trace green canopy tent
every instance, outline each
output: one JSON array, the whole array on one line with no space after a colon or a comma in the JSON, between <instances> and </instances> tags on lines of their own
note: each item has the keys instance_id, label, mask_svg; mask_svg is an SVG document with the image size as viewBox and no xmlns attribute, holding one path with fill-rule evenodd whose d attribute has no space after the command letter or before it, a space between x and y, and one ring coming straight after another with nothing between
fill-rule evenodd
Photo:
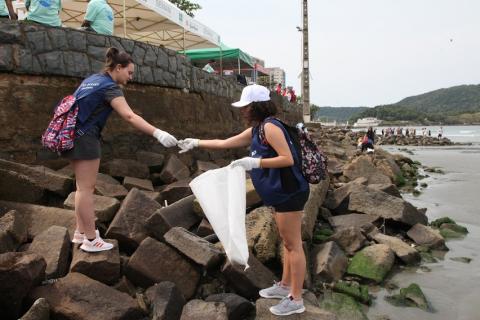
<instances>
[{"instance_id":1,"label":"green canopy tent","mask_svg":"<svg viewBox=\"0 0 480 320\"><path fill-rule=\"evenodd\" d=\"M188 56L191 60L193 64L201 68L212 60L220 63L220 70L234 70L240 74L244 70L252 71L255 67L255 61L250 55L237 48L230 48L222 44L218 47L214 48L196 49L181 51L178 52Z\"/></svg>"}]
</instances>

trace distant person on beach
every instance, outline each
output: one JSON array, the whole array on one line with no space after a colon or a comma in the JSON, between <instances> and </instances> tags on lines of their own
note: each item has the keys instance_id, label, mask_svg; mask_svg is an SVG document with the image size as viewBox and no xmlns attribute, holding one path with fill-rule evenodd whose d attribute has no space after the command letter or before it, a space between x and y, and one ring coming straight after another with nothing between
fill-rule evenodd
<instances>
[{"instance_id":1,"label":"distant person on beach","mask_svg":"<svg viewBox=\"0 0 480 320\"><path fill-rule=\"evenodd\" d=\"M166 132L155 127L133 112L125 98L120 85L125 85L132 79L134 72L134 64L130 55L115 48L109 48L106 54L106 60L103 72L90 76L84 80L74 94L76 98L79 109L76 126L76 134L74 142L74 148L62 153L62 157L69 159L75 174L76 182L75 205L76 227L72 242L81 244L80 248L88 253L113 249L113 245L104 241L95 228L94 202L93 195L101 157L101 146L100 142L101 132L110 115L114 110L129 124L140 131L156 138L164 147L174 147L177 143L176 138Z\"/></svg>"},{"instance_id":2,"label":"distant person on beach","mask_svg":"<svg viewBox=\"0 0 480 320\"><path fill-rule=\"evenodd\" d=\"M309 184L302 174L298 162L297 156L290 138L282 123L274 118L278 109L270 99L270 93L268 89L262 86L253 84L243 88L240 100L231 105L237 107L248 126L242 133L226 139L204 140L189 138L179 141L180 152L185 152L196 147L208 149L219 149L242 148L250 146L250 156L232 162L231 166L243 168L250 173L255 188L266 206L272 206L277 227L283 241L284 253L282 279L271 287L259 291L259 296L266 298L282 298L279 303L271 307L270 311L276 315L287 315L304 312L305 308L302 299L302 290L305 276L306 260L302 245L301 229L304 206L309 196ZM264 141L259 135L263 127Z\"/></svg>"},{"instance_id":3,"label":"distant person on beach","mask_svg":"<svg viewBox=\"0 0 480 320\"><path fill-rule=\"evenodd\" d=\"M282 86L281 83L278 83L275 90L277 94L281 95L282 90Z\"/></svg>"},{"instance_id":4,"label":"distant person on beach","mask_svg":"<svg viewBox=\"0 0 480 320\"><path fill-rule=\"evenodd\" d=\"M27 15L25 19L27 21L37 23L48 26L58 27L63 26L59 15L61 8L61 0L25 0L25 6L28 11Z\"/></svg>"},{"instance_id":5,"label":"distant person on beach","mask_svg":"<svg viewBox=\"0 0 480 320\"><path fill-rule=\"evenodd\" d=\"M440 139L443 137L443 128L441 125L439 129L438 128L438 132L437 136L439 140Z\"/></svg>"},{"instance_id":6,"label":"distant person on beach","mask_svg":"<svg viewBox=\"0 0 480 320\"><path fill-rule=\"evenodd\" d=\"M13 0L0 0L0 19L5 19L18 20L18 17L13 8L12 1Z\"/></svg>"},{"instance_id":7,"label":"distant person on beach","mask_svg":"<svg viewBox=\"0 0 480 320\"><path fill-rule=\"evenodd\" d=\"M368 127L367 134L368 140L369 140L368 142L373 146L375 139L375 133L372 128L373 127Z\"/></svg>"},{"instance_id":8,"label":"distant person on beach","mask_svg":"<svg viewBox=\"0 0 480 320\"><path fill-rule=\"evenodd\" d=\"M431 137L431 130L429 128L428 132L428 136Z\"/></svg>"},{"instance_id":9,"label":"distant person on beach","mask_svg":"<svg viewBox=\"0 0 480 320\"><path fill-rule=\"evenodd\" d=\"M114 21L114 17L112 8L108 4L106 0L90 0L87 6L85 17L82 26L85 30L95 32L99 34L108 35L113 35Z\"/></svg>"},{"instance_id":10,"label":"distant person on beach","mask_svg":"<svg viewBox=\"0 0 480 320\"><path fill-rule=\"evenodd\" d=\"M291 98L290 102L295 103L296 103L297 97L294 89L291 89Z\"/></svg>"}]
</instances>

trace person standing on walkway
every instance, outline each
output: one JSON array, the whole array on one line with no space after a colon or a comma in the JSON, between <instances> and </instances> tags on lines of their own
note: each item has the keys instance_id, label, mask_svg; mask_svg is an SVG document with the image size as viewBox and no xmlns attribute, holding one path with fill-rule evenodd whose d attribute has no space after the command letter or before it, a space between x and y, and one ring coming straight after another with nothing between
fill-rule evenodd
<instances>
[{"instance_id":1,"label":"person standing on walkway","mask_svg":"<svg viewBox=\"0 0 480 320\"><path fill-rule=\"evenodd\" d=\"M48 26L61 27L62 23L59 15L61 8L61 0L25 0L25 6L28 11L28 13L25 20L29 21L34 22Z\"/></svg>"},{"instance_id":2,"label":"person standing on walkway","mask_svg":"<svg viewBox=\"0 0 480 320\"><path fill-rule=\"evenodd\" d=\"M99 34L108 35L113 35L114 23L114 17L112 8L108 4L106 0L90 0L87 6L85 17L82 26L85 30L95 32Z\"/></svg>"},{"instance_id":3,"label":"person standing on walkway","mask_svg":"<svg viewBox=\"0 0 480 320\"><path fill-rule=\"evenodd\" d=\"M79 109L77 118L74 148L62 153L63 157L69 159L75 173L76 182L75 205L76 228L72 242L81 244L80 249L89 252L103 251L112 249L113 245L104 241L95 228L95 219L93 195L101 157L101 132L113 109L129 124L140 131L154 137L165 147L174 147L177 143L176 138L166 132L155 127L133 112L125 99L120 85L125 85L132 79L134 72L134 64L130 55L115 48L109 48L106 54L106 60L103 72L89 77L83 81L74 94Z\"/></svg>"},{"instance_id":4,"label":"person standing on walkway","mask_svg":"<svg viewBox=\"0 0 480 320\"><path fill-rule=\"evenodd\" d=\"M302 297L302 291L306 267L306 260L302 245L301 226L304 206L309 196L309 185L302 174L296 152L293 143L286 130L280 122L274 118L277 112L276 106L270 99L270 93L268 88L255 84L244 87L240 100L231 105L238 108L249 127L238 135L222 140L202 140L190 138L179 141L180 152L185 152L196 147L208 149L226 149L250 146L250 156L232 162L231 166L235 167L239 166L250 172L255 189L262 199L264 205L273 207L276 224L284 246L284 254L282 280L271 287L259 291L260 296L267 298L279 298L283 299L276 305L271 307L270 311L276 315L287 315L305 312ZM260 140L260 128L264 129L265 140Z\"/></svg>"},{"instance_id":5,"label":"person standing on walkway","mask_svg":"<svg viewBox=\"0 0 480 320\"><path fill-rule=\"evenodd\" d=\"M0 19L5 19L18 20L18 17L13 8L12 1L13 0L0 0Z\"/></svg>"}]
</instances>

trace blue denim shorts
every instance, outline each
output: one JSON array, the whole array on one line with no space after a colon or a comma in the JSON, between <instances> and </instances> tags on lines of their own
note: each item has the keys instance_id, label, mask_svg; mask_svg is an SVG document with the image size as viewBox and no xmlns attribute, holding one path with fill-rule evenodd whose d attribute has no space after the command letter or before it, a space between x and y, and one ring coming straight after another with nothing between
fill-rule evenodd
<instances>
[{"instance_id":1,"label":"blue denim shorts","mask_svg":"<svg viewBox=\"0 0 480 320\"><path fill-rule=\"evenodd\" d=\"M289 212L299 211L303 211L305 205L309 197L309 191L305 191L307 192L301 192L291 197L286 201L276 205L273 205L274 208L276 213Z\"/></svg>"}]
</instances>

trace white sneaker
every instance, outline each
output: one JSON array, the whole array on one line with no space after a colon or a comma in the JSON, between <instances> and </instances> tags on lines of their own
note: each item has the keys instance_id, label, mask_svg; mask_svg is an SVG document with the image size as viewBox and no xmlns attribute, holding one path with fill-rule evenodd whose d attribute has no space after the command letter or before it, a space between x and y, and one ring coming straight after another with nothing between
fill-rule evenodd
<instances>
[{"instance_id":1,"label":"white sneaker","mask_svg":"<svg viewBox=\"0 0 480 320\"><path fill-rule=\"evenodd\" d=\"M292 296L286 296L288 297L283 298L278 304L271 307L269 309L272 314L279 316L286 316L299 313L303 313L305 310L304 303L303 305L303 300L299 301L295 301Z\"/></svg>"},{"instance_id":2,"label":"white sneaker","mask_svg":"<svg viewBox=\"0 0 480 320\"><path fill-rule=\"evenodd\" d=\"M270 298L268 299L274 298L278 298L283 299L281 298L287 297L290 292L290 287L288 287L282 286L280 282L278 282L274 281L274 285L270 287L259 291L259 295L264 298Z\"/></svg>"},{"instance_id":3,"label":"white sneaker","mask_svg":"<svg viewBox=\"0 0 480 320\"><path fill-rule=\"evenodd\" d=\"M97 235L97 236L93 241L89 241L86 237L83 241L83 243L80 247L83 251L90 252L95 252L111 250L114 247L113 244L105 242L102 238Z\"/></svg>"},{"instance_id":4,"label":"white sneaker","mask_svg":"<svg viewBox=\"0 0 480 320\"><path fill-rule=\"evenodd\" d=\"M74 236L71 242L77 244L82 244L84 239L86 238L84 234L80 233L77 229L76 231L75 229ZM99 231L95 229L96 237L99 237Z\"/></svg>"}]
</instances>

